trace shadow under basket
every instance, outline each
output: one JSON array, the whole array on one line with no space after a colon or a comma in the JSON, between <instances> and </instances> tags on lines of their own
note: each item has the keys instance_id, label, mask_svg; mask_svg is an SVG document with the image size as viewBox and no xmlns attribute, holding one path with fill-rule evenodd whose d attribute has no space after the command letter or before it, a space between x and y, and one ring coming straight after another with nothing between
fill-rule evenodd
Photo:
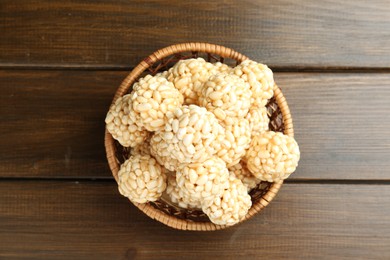
<instances>
[{"instance_id":1,"label":"shadow under basket","mask_svg":"<svg viewBox=\"0 0 390 260\"><path fill-rule=\"evenodd\" d=\"M184 43L170 46L159 50L155 52L146 58L134 68L132 72L127 76L117 90L112 103L118 98L131 92L132 86L139 78L149 74L155 75L156 73L167 70L175 64L178 60L201 57L210 62L221 62L233 67L247 59L247 57L229 48L217 45L205 43ZM200 210L191 210L181 208L175 205L164 195L160 200L143 204L137 203L132 203L147 215L153 219L173 228L183 230L206 231L220 230L229 227L225 225L217 225L211 222L205 214ZM270 120L269 129L273 131L277 131L293 137L294 133L291 115L286 101L279 87L275 85L274 96L267 104L268 114ZM249 193L252 200L252 206L245 217L240 223L252 217L268 205L278 192L283 182L283 181L273 183L262 182ZM120 166L129 156L130 148L126 148L120 145L106 130L105 135L105 146L108 163L114 177L118 182L118 173Z\"/></svg>"}]
</instances>

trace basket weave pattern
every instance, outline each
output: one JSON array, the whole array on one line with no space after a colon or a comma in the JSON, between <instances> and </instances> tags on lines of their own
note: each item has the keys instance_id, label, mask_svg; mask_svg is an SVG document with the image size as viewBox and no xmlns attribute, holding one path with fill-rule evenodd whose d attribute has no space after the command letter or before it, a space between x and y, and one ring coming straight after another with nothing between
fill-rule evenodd
<instances>
[{"instance_id":1,"label":"basket weave pattern","mask_svg":"<svg viewBox=\"0 0 390 260\"><path fill-rule=\"evenodd\" d=\"M154 75L161 71L167 70L175 64L178 60L192 58L201 57L210 62L220 62L234 66L249 58L231 49L222 46L205 43L187 43L182 44L173 45L157 51L146 58L137 66L133 70L124 80L116 92L113 101L113 103L120 97L131 92L132 86L139 78L148 74ZM148 216L176 229L206 231L217 230L226 228L228 226L213 224L203 212L199 210L193 210L183 209L174 205L164 197L159 200L143 204L133 203L136 206ZM269 128L273 131L284 132L285 135L294 136L292 121L291 115L286 101L280 89L275 85L274 96L267 104L268 114L270 118ZM284 181L274 183L262 182L249 193L252 199L252 206L244 220L249 219L264 208L273 199ZM118 181L118 173L120 166L129 156L130 149L122 147L106 130L105 135L105 145L108 162L114 178Z\"/></svg>"}]
</instances>

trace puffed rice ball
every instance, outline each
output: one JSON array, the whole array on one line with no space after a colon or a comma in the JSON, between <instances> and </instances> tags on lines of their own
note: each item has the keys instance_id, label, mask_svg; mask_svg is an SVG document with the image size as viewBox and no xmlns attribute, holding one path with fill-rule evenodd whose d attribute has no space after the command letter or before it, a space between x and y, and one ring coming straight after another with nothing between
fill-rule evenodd
<instances>
[{"instance_id":1,"label":"puffed rice ball","mask_svg":"<svg viewBox=\"0 0 390 260\"><path fill-rule=\"evenodd\" d=\"M166 124L164 130L155 133L151 142L152 154L156 154L161 160L167 169L174 170L178 164L185 163L202 162L211 157L221 148L221 143L224 138L224 130L213 114L204 108L193 105L189 105L176 109ZM164 162L166 158L170 163Z\"/></svg>"},{"instance_id":2,"label":"puffed rice ball","mask_svg":"<svg viewBox=\"0 0 390 260\"><path fill-rule=\"evenodd\" d=\"M133 155L121 165L121 167L118 173L118 181L119 191L123 196L128 197L131 201L139 203L145 203L149 201L155 201L159 199L166 188L166 177L164 172L161 167L154 158L148 155Z\"/></svg>"},{"instance_id":3,"label":"puffed rice ball","mask_svg":"<svg viewBox=\"0 0 390 260\"><path fill-rule=\"evenodd\" d=\"M238 163L245 155L246 151L249 147L251 140L251 131L249 121L246 119L240 119L234 118L233 123L228 125L222 124L224 128L225 139L221 143L221 149L217 152L217 156L226 162L227 166L230 167Z\"/></svg>"},{"instance_id":4,"label":"puffed rice ball","mask_svg":"<svg viewBox=\"0 0 390 260\"><path fill-rule=\"evenodd\" d=\"M212 157L201 163L193 163L181 165L178 170L176 174L176 180L179 188L193 200L200 202L204 199L213 196L217 196L221 194L224 189L228 187L229 174L228 170L224 161L216 157Z\"/></svg>"},{"instance_id":5,"label":"puffed rice ball","mask_svg":"<svg viewBox=\"0 0 390 260\"><path fill-rule=\"evenodd\" d=\"M168 71L164 71L160 72L154 75L156 77L163 77L167 79L168 77Z\"/></svg>"},{"instance_id":6,"label":"puffed rice ball","mask_svg":"<svg viewBox=\"0 0 390 260\"><path fill-rule=\"evenodd\" d=\"M229 66L225 64L220 62L213 63L214 67L211 69L211 73L209 74L213 75L224 72L230 72L232 71L232 67Z\"/></svg>"},{"instance_id":7,"label":"puffed rice ball","mask_svg":"<svg viewBox=\"0 0 390 260\"><path fill-rule=\"evenodd\" d=\"M133 148L131 149L130 154L133 155L139 154L144 155L149 155L151 154L150 149L151 151L150 144L151 135L149 134L145 141L139 144Z\"/></svg>"},{"instance_id":8,"label":"puffed rice ball","mask_svg":"<svg viewBox=\"0 0 390 260\"><path fill-rule=\"evenodd\" d=\"M245 156L248 168L253 174L253 175L262 180L270 182L274 182L285 179L296 170L300 156L300 153L298 145L294 138L283 134L279 132L268 131L254 137L253 138L249 148Z\"/></svg>"},{"instance_id":9,"label":"puffed rice ball","mask_svg":"<svg viewBox=\"0 0 390 260\"><path fill-rule=\"evenodd\" d=\"M162 129L166 122L168 114L183 104L183 97L177 89L173 86L174 85L161 75L152 76L148 74L146 77L142 78L133 86L132 99L132 106L134 111L138 114L138 119L137 124L144 126L149 131L156 131Z\"/></svg>"},{"instance_id":10,"label":"puffed rice ball","mask_svg":"<svg viewBox=\"0 0 390 260\"><path fill-rule=\"evenodd\" d=\"M227 71L232 69L226 65L219 62L214 64L207 62L202 58L196 58L183 60L178 61L168 72L167 77L168 81L172 82L184 97L184 104L188 105L191 104L198 104L198 93L203 83L207 81L210 76L219 72Z\"/></svg>"},{"instance_id":11,"label":"puffed rice ball","mask_svg":"<svg viewBox=\"0 0 390 260\"><path fill-rule=\"evenodd\" d=\"M273 74L271 70L266 65L250 60L246 60L234 68L232 73L240 77L250 84L250 88L252 93L252 104L255 104L259 106L265 106L270 98L272 98L274 90L274 83Z\"/></svg>"},{"instance_id":12,"label":"puffed rice ball","mask_svg":"<svg viewBox=\"0 0 390 260\"><path fill-rule=\"evenodd\" d=\"M246 119L248 119L250 126L251 132L251 136L253 136L269 130L269 124L270 120L268 116L267 108L266 107L252 106L249 111L246 117Z\"/></svg>"},{"instance_id":13,"label":"puffed rice ball","mask_svg":"<svg viewBox=\"0 0 390 260\"><path fill-rule=\"evenodd\" d=\"M172 144L170 145L166 142L165 141L159 133L155 133L152 137L150 143L150 150L151 154L157 160L159 164L164 166L167 169L171 171L175 171L177 170L179 165L180 165L180 161L173 157L175 150L171 150L173 149L177 149L177 146Z\"/></svg>"},{"instance_id":14,"label":"puffed rice ball","mask_svg":"<svg viewBox=\"0 0 390 260\"><path fill-rule=\"evenodd\" d=\"M201 209L201 204L199 200L195 200L193 199L189 196L183 190L178 187L175 175L170 175L168 176L166 192L172 202L178 205L179 207L187 209Z\"/></svg>"},{"instance_id":15,"label":"puffed rice ball","mask_svg":"<svg viewBox=\"0 0 390 260\"><path fill-rule=\"evenodd\" d=\"M228 124L231 121L226 121L226 118L242 118L246 116L251 105L250 99L252 94L248 83L242 79L235 75L225 73L221 73L210 77L208 81L204 83L199 98L199 104L216 115L218 119Z\"/></svg>"},{"instance_id":16,"label":"puffed rice ball","mask_svg":"<svg viewBox=\"0 0 390 260\"><path fill-rule=\"evenodd\" d=\"M242 181L242 182L246 187L248 192L257 186L261 181L261 180L255 177L248 169L245 162L241 161L241 162L228 168L230 174L232 174L238 179Z\"/></svg>"},{"instance_id":17,"label":"puffed rice ball","mask_svg":"<svg viewBox=\"0 0 390 260\"><path fill-rule=\"evenodd\" d=\"M245 216L248 212L252 204L251 197L247 194L247 189L242 182L233 175L230 175L229 180L229 184L227 188L222 192L220 196L214 196L210 199L206 199L202 201L202 208L203 212L207 215L212 222L219 225L226 225L230 226L235 224L241 221Z\"/></svg>"},{"instance_id":18,"label":"puffed rice ball","mask_svg":"<svg viewBox=\"0 0 390 260\"><path fill-rule=\"evenodd\" d=\"M105 119L106 126L108 131L122 146L127 147L133 147L143 142L148 136L148 132L143 127L136 125L137 119L136 113L132 109L132 103L130 95L125 95L122 97L118 98L114 104L110 108Z\"/></svg>"}]
</instances>

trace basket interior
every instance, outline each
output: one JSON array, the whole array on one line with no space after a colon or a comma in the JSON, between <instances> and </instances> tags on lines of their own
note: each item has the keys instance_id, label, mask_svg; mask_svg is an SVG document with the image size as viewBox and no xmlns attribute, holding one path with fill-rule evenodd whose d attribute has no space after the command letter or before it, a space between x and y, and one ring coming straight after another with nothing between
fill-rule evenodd
<instances>
[{"instance_id":1,"label":"basket interior","mask_svg":"<svg viewBox=\"0 0 390 260\"><path fill-rule=\"evenodd\" d=\"M193 52L187 52L177 53L167 57L153 64L141 74L139 78L147 75L148 74L154 75L159 72L167 70L175 64L178 60L201 57L210 62L221 62L233 67L240 63L233 59L225 58L218 55L195 51ZM199 209L184 209L179 207L169 200L168 196L163 196L160 200L153 202L149 202L148 204L170 216L189 221L200 222L210 222L207 216ZM268 115L270 119L269 128L270 130L278 132L284 132L284 126L282 113L275 99L276 98L271 98L266 106L268 110ZM250 191L250 195L252 200L252 204L256 204L268 191L273 183L261 182L258 186ZM114 139L116 160L119 165L129 158L131 148L127 148L122 146ZM130 87L125 94L132 92L132 87Z\"/></svg>"}]
</instances>

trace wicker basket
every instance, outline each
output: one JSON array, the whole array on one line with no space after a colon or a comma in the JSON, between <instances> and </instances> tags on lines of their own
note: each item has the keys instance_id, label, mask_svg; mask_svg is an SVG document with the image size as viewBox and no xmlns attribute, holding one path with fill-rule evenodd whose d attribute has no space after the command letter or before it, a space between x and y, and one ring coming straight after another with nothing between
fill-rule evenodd
<instances>
[{"instance_id":1,"label":"wicker basket","mask_svg":"<svg viewBox=\"0 0 390 260\"><path fill-rule=\"evenodd\" d=\"M130 92L133 84L141 77L147 74L155 74L160 71L167 70L179 60L189 58L202 57L209 61L214 62L219 61L234 66L249 58L229 48L217 45L205 43L185 43L170 46L159 50L150 55L134 68L132 72L128 75L117 90L113 99L113 103L120 97ZM229 227L227 226L213 224L201 210L188 210L180 208L172 204L167 198L163 197L159 201L142 204L136 203L133 204L150 217L157 220L166 225L176 229L185 230L208 231L223 229ZM267 105L270 122L269 126L270 130L282 132L290 136L294 135L292 120L287 103L280 89L275 85L274 96ZM283 181L274 183L262 182L254 189L250 193L252 200L252 206L243 221L250 218L267 206L277 193L282 185ZM105 145L108 162L114 178L118 181L118 173L120 166L128 157L130 150L121 146L106 130L105 135Z\"/></svg>"}]
</instances>

